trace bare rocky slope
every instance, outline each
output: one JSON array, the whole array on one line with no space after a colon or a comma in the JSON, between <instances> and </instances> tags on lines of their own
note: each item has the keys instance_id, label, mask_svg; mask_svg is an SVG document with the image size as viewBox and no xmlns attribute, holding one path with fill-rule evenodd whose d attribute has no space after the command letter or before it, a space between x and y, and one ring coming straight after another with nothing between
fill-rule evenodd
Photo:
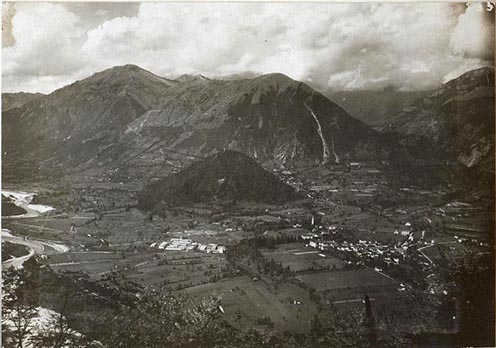
<instances>
[{"instance_id":1,"label":"bare rocky slope","mask_svg":"<svg viewBox=\"0 0 496 348\"><path fill-rule=\"evenodd\" d=\"M452 156L466 167L486 166L493 168L494 164L495 95L494 82L494 68L489 67L470 71L446 83L429 95L418 99L393 117L383 122L382 130L400 133L400 134L420 137L433 143L435 147Z\"/></svg>"}]
</instances>

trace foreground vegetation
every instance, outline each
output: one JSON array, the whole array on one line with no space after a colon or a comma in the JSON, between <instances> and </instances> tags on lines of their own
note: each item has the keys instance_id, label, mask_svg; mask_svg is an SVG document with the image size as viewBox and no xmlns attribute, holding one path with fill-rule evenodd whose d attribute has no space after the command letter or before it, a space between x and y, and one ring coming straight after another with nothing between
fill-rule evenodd
<instances>
[{"instance_id":1,"label":"foreground vegetation","mask_svg":"<svg viewBox=\"0 0 496 348\"><path fill-rule=\"evenodd\" d=\"M50 268L41 265L34 259L26 263L22 269L7 269L3 271L2 304L3 308L2 327L2 345L6 347L189 347L411 347L413 337L402 334L393 317L387 316L375 318L367 297L363 307L346 311L336 309L317 312L311 322L309 333L281 332L274 330L270 317L259 319L264 329L237 330L223 319L223 310L220 298L212 295L199 299L194 299L183 294L144 288L138 284L127 280L120 272L114 272L103 281L97 282L91 281L85 274L77 272L54 273ZM490 341L492 320L486 314L492 312L482 307L494 301L487 297L495 291L489 275L491 270L490 256L478 256L454 267L455 282L463 283L463 302L460 309L467 320L462 321L459 334L453 336L450 342L460 344L477 336L480 344ZM40 308L49 309L52 317L40 326Z\"/></svg>"},{"instance_id":2,"label":"foreground vegetation","mask_svg":"<svg viewBox=\"0 0 496 348\"><path fill-rule=\"evenodd\" d=\"M9 269L4 271L3 295L2 342L5 347L212 347L370 347L370 329L367 318L360 311L347 313L343 316L332 313L320 313L313 318L311 331L307 335L292 332L278 333L274 330L269 318L261 318L266 328L262 330L236 330L223 320L219 297L208 296L199 301L176 293L155 291L127 281L116 273L105 282L94 283L81 273L54 274L49 268L41 267L35 260L25 263L24 268L19 270ZM55 314L44 330L38 330L36 324L40 307L51 309ZM400 336L390 336L379 339L382 347L398 347Z\"/></svg>"}]
</instances>

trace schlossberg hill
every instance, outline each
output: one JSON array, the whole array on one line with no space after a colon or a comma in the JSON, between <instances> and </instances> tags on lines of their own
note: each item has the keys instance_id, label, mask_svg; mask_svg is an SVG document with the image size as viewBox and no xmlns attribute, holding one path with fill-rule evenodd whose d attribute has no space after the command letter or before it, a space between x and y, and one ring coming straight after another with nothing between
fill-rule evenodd
<instances>
[{"instance_id":1,"label":"schlossberg hill","mask_svg":"<svg viewBox=\"0 0 496 348\"><path fill-rule=\"evenodd\" d=\"M283 182L277 177L264 169L254 160L241 152L226 150L210 156L203 160L198 161L178 173L169 176L146 187L139 195L139 207L143 209L153 209L159 204L182 205L196 203L227 202L225 201L240 202L282 203L302 198L301 194L295 191L293 187Z\"/></svg>"}]
</instances>

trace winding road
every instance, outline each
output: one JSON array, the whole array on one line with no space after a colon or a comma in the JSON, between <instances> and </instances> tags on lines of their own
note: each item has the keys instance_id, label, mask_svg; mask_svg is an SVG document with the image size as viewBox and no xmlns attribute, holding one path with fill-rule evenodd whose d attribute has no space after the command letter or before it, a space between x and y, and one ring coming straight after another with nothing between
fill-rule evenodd
<instances>
[{"instance_id":1,"label":"winding road","mask_svg":"<svg viewBox=\"0 0 496 348\"><path fill-rule=\"evenodd\" d=\"M440 245L451 244L455 244L458 242L456 241L453 241L449 242L444 242L431 244L420 248L418 250L421 254L423 256L432 264L434 262L422 251L425 249Z\"/></svg>"}]
</instances>

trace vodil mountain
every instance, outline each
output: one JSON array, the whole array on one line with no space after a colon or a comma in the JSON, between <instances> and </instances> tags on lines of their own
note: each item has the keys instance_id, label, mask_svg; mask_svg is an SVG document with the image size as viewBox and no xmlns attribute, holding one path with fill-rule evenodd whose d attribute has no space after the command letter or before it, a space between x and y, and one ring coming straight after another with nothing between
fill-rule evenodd
<instances>
[{"instance_id":1,"label":"vodil mountain","mask_svg":"<svg viewBox=\"0 0 496 348\"><path fill-rule=\"evenodd\" d=\"M224 80L185 75L175 79L162 78L132 64L108 69L16 107L4 110L2 120L4 173L7 178L39 173L64 174L74 172L97 173L117 177L122 180L144 176L151 177L175 170L196 159L205 157L225 149L238 150L252 157L265 166L273 167L338 163L351 160L376 159L382 160L397 156L400 149L370 127L352 117L343 109L307 85L280 74L269 74L246 79ZM29 174L21 168L30 168Z\"/></svg>"},{"instance_id":2,"label":"vodil mountain","mask_svg":"<svg viewBox=\"0 0 496 348\"><path fill-rule=\"evenodd\" d=\"M386 161L400 163L417 159L435 161L449 157L468 167L484 162L492 163L490 154L494 147L494 69L486 68L468 72L415 101L395 115L383 115L382 133L349 115L344 109L306 84L277 73L257 76L223 79L211 79L201 75L184 75L173 79L158 76L135 65L125 65L108 69L47 94L9 94L5 99L2 117L3 174L6 180L43 177L56 177L74 173L97 177L112 181L127 181L139 178L143 182L177 172L186 165L224 150L236 150L248 155L267 168L284 168L347 163L351 161Z\"/></svg>"}]
</instances>

